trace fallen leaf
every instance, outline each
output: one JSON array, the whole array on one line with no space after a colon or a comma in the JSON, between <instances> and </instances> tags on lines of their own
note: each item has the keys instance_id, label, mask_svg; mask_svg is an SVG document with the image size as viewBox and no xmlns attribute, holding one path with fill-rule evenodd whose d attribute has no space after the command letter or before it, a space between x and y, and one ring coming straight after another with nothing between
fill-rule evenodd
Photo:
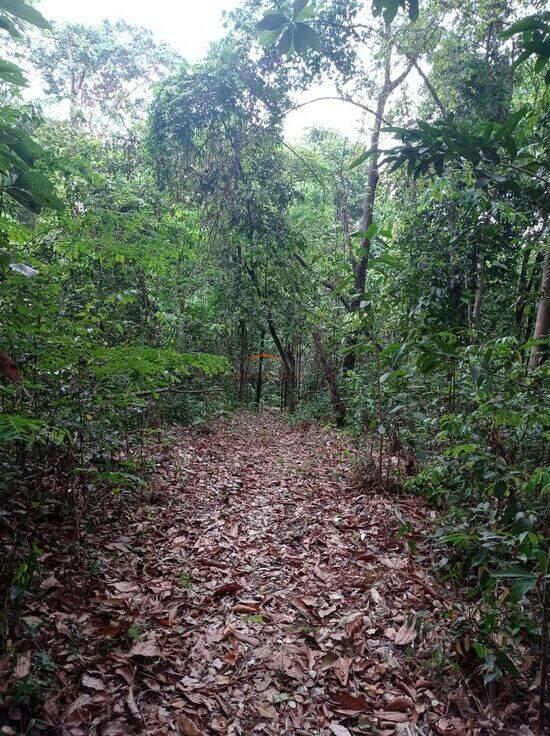
<instances>
[{"instance_id":1,"label":"fallen leaf","mask_svg":"<svg viewBox=\"0 0 550 736\"><path fill-rule=\"evenodd\" d=\"M139 590L139 587L135 584L127 582L116 582L113 586L117 591L122 592L135 592Z\"/></svg>"},{"instance_id":2,"label":"fallen leaf","mask_svg":"<svg viewBox=\"0 0 550 736\"><path fill-rule=\"evenodd\" d=\"M163 656L161 651L154 641L146 641L144 642L139 642L135 643L128 654L129 657L139 656L148 657L161 657Z\"/></svg>"},{"instance_id":3,"label":"fallen leaf","mask_svg":"<svg viewBox=\"0 0 550 736\"><path fill-rule=\"evenodd\" d=\"M135 700L132 687L130 687L128 692L127 701L128 708L132 716L137 720L141 720L141 715L138 708L137 704Z\"/></svg>"},{"instance_id":4,"label":"fallen leaf","mask_svg":"<svg viewBox=\"0 0 550 736\"><path fill-rule=\"evenodd\" d=\"M339 711L345 711L346 713L351 715L359 713L365 710L369 707L369 701L363 696L355 696L345 692L341 692L332 696L332 702Z\"/></svg>"},{"instance_id":5,"label":"fallen leaf","mask_svg":"<svg viewBox=\"0 0 550 736\"><path fill-rule=\"evenodd\" d=\"M403 723L408 721L408 717L405 713L390 711L380 711L374 713L375 717L379 718L381 720L390 722L395 723Z\"/></svg>"},{"instance_id":6,"label":"fallen leaf","mask_svg":"<svg viewBox=\"0 0 550 736\"><path fill-rule=\"evenodd\" d=\"M238 582L234 581L225 584L215 589L212 593L212 597L220 597L230 593L234 593L242 590L242 586Z\"/></svg>"},{"instance_id":7,"label":"fallen leaf","mask_svg":"<svg viewBox=\"0 0 550 736\"><path fill-rule=\"evenodd\" d=\"M19 656L14 670L14 675L16 679L21 679L29 675L31 668L32 657L32 653L29 651Z\"/></svg>"},{"instance_id":8,"label":"fallen leaf","mask_svg":"<svg viewBox=\"0 0 550 736\"><path fill-rule=\"evenodd\" d=\"M93 690L98 691L103 691L106 689L104 684L102 680L98 678L87 675L82 676L82 685Z\"/></svg>"},{"instance_id":9,"label":"fallen leaf","mask_svg":"<svg viewBox=\"0 0 550 736\"><path fill-rule=\"evenodd\" d=\"M277 718L277 711L275 707L271 705L256 704L256 709L261 716L268 719L273 720Z\"/></svg>"},{"instance_id":10,"label":"fallen leaf","mask_svg":"<svg viewBox=\"0 0 550 736\"><path fill-rule=\"evenodd\" d=\"M414 619L408 623L406 622L400 627L395 636L394 642L396 645L403 646L408 644L415 640L417 634L416 627L416 623Z\"/></svg>"},{"instance_id":11,"label":"fallen leaf","mask_svg":"<svg viewBox=\"0 0 550 736\"><path fill-rule=\"evenodd\" d=\"M201 730L193 720L184 714L180 714L178 717L177 722L179 726L182 730L185 736L203 736L203 732Z\"/></svg>"},{"instance_id":12,"label":"fallen leaf","mask_svg":"<svg viewBox=\"0 0 550 736\"><path fill-rule=\"evenodd\" d=\"M334 735L335 736L352 736L349 730L345 726L335 723L331 723L329 727Z\"/></svg>"}]
</instances>

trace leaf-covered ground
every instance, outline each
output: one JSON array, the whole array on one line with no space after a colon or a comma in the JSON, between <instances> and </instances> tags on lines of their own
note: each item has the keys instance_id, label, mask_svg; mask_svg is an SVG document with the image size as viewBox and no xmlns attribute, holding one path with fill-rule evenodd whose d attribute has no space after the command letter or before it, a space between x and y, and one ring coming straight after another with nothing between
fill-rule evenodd
<instances>
[{"instance_id":1,"label":"leaf-covered ground","mask_svg":"<svg viewBox=\"0 0 550 736\"><path fill-rule=\"evenodd\" d=\"M172 430L153 451L157 466L151 486L140 499L109 498L102 503L76 539L72 521L58 527L53 541L49 519L37 520L36 534L44 534L40 584L23 613L30 635L17 644L18 656L3 660L3 691L16 687L21 702L10 701L4 734L17 733L28 709L24 702L35 702L51 734L116 736L127 734L293 734L305 736L348 736L352 734L483 734L507 732L471 699L464 680L451 690L436 673L438 645L455 613L450 594L431 577L431 561L403 530L421 530L430 520L416 500L360 491L353 449L342 436L312 427L291 427L272 413L240 414L208 431Z\"/></svg>"}]
</instances>

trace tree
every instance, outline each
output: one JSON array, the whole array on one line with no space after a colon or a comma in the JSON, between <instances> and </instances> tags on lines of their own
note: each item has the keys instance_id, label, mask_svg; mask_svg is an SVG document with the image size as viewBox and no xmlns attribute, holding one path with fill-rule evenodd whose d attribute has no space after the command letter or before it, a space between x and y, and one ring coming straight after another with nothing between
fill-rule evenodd
<instances>
[{"instance_id":1,"label":"tree","mask_svg":"<svg viewBox=\"0 0 550 736\"><path fill-rule=\"evenodd\" d=\"M112 129L124 132L134 127L137 119L145 119L155 83L184 63L180 56L167 46L156 42L150 30L119 21L103 21L99 26L87 26L76 24L61 24L54 26L52 35L32 47L31 60L42 76L48 97L60 103L68 103L71 121L97 133L106 124Z\"/></svg>"}]
</instances>

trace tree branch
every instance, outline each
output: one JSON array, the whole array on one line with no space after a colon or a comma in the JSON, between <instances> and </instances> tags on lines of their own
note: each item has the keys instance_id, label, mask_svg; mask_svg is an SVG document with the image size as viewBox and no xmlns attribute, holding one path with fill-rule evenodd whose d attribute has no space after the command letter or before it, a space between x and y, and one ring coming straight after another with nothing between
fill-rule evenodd
<instances>
[{"instance_id":1,"label":"tree branch","mask_svg":"<svg viewBox=\"0 0 550 736\"><path fill-rule=\"evenodd\" d=\"M360 108L366 112L381 120L385 125L389 125L389 122L381 115L371 108L349 97L337 96L323 96L300 103L294 106L287 111L287 114L313 103L321 101L330 100L346 102Z\"/></svg>"}]
</instances>

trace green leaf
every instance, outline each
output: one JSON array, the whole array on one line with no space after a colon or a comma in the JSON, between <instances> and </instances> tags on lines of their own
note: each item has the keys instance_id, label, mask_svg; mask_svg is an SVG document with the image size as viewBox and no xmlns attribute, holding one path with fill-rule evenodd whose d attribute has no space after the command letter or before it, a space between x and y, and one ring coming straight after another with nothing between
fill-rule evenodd
<instances>
[{"instance_id":1,"label":"green leaf","mask_svg":"<svg viewBox=\"0 0 550 736\"><path fill-rule=\"evenodd\" d=\"M295 13L293 19L295 21L301 21L313 18L315 16L315 12L314 8L306 3L304 7L300 11Z\"/></svg>"},{"instance_id":2,"label":"green leaf","mask_svg":"<svg viewBox=\"0 0 550 736\"><path fill-rule=\"evenodd\" d=\"M282 27L274 30L268 30L264 31L260 34L258 38L258 42L262 47L266 47L272 45L277 39L282 31Z\"/></svg>"},{"instance_id":3,"label":"green leaf","mask_svg":"<svg viewBox=\"0 0 550 736\"><path fill-rule=\"evenodd\" d=\"M373 265L380 263L396 268L401 268L403 265L403 261L399 258L388 253L384 253L371 260Z\"/></svg>"},{"instance_id":4,"label":"green leaf","mask_svg":"<svg viewBox=\"0 0 550 736\"><path fill-rule=\"evenodd\" d=\"M55 194L51 182L43 175L38 172L29 170L20 173L13 185L7 188L9 195L21 204L37 214L44 207L60 211L64 209L64 204Z\"/></svg>"},{"instance_id":5,"label":"green leaf","mask_svg":"<svg viewBox=\"0 0 550 736\"><path fill-rule=\"evenodd\" d=\"M531 30L542 29L544 28L544 23L539 15L531 15L517 21L510 26L501 33L502 39L507 39L518 33Z\"/></svg>"},{"instance_id":6,"label":"green leaf","mask_svg":"<svg viewBox=\"0 0 550 736\"><path fill-rule=\"evenodd\" d=\"M302 55L311 49L319 51L320 47L320 39L318 35L311 27L304 23L295 23L294 35L293 38L294 46L298 54Z\"/></svg>"},{"instance_id":7,"label":"green leaf","mask_svg":"<svg viewBox=\"0 0 550 736\"><path fill-rule=\"evenodd\" d=\"M359 166L363 163L370 157L378 153L379 153L379 149L370 149L362 153L351 162L348 167L348 170L351 170Z\"/></svg>"},{"instance_id":8,"label":"green leaf","mask_svg":"<svg viewBox=\"0 0 550 736\"><path fill-rule=\"evenodd\" d=\"M289 21L283 14L277 11L267 11L262 19L258 22L258 30L267 31L281 30Z\"/></svg>"},{"instance_id":9,"label":"green leaf","mask_svg":"<svg viewBox=\"0 0 550 736\"><path fill-rule=\"evenodd\" d=\"M4 269L8 267L9 265L13 260L12 255L8 252L4 250L0 250L0 268Z\"/></svg>"},{"instance_id":10,"label":"green leaf","mask_svg":"<svg viewBox=\"0 0 550 736\"><path fill-rule=\"evenodd\" d=\"M534 578L536 582L536 576L534 576L532 572L523 568L518 567L514 567L495 572L491 575L496 578L509 579L528 579L530 580Z\"/></svg>"},{"instance_id":11,"label":"green leaf","mask_svg":"<svg viewBox=\"0 0 550 736\"><path fill-rule=\"evenodd\" d=\"M370 240L371 239L376 235L379 229L379 228L378 224L373 222L370 225L367 229L365 233L365 238Z\"/></svg>"},{"instance_id":12,"label":"green leaf","mask_svg":"<svg viewBox=\"0 0 550 736\"><path fill-rule=\"evenodd\" d=\"M543 72L545 67L549 60L549 58L544 56L539 56L535 64L534 69L535 73L541 73Z\"/></svg>"},{"instance_id":13,"label":"green leaf","mask_svg":"<svg viewBox=\"0 0 550 736\"><path fill-rule=\"evenodd\" d=\"M296 15L300 13L308 4L309 0L294 0L293 5L293 13L294 19L296 19Z\"/></svg>"},{"instance_id":14,"label":"green leaf","mask_svg":"<svg viewBox=\"0 0 550 736\"><path fill-rule=\"evenodd\" d=\"M19 31L14 23L6 16L1 14L0 10L0 29L6 30L12 38L20 39L22 35Z\"/></svg>"},{"instance_id":15,"label":"green leaf","mask_svg":"<svg viewBox=\"0 0 550 736\"><path fill-rule=\"evenodd\" d=\"M514 585L511 591L510 598L515 604L525 597L526 593L532 590L536 583L536 577L534 576L530 578L523 578L517 581Z\"/></svg>"},{"instance_id":16,"label":"green leaf","mask_svg":"<svg viewBox=\"0 0 550 736\"><path fill-rule=\"evenodd\" d=\"M411 21L415 21L418 17L419 13L419 4L418 0L408 0L408 11L409 17Z\"/></svg>"},{"instance_id":17,"label":"green leaf","mask_svg":"<svg viewBox=\"0 0 550 736\"><path fill-rule=\"evenodd\" d=\"M283 33L278 43L277 48L278 53L281 55L291 54L293 49L293 31L292 27L287 27Z\"/></svg>"},{"instance_id":18,"label":"green leaf","mask_svg":"<svg viewBox=\"0 0 550 736\"><path fill-rule=\"evenodd\" d=\"M21 20L44 30L52 28L49 23L40 12L31 6L26 4L23 0L0 0L0 12L5 12Z\"/></svg>"},{"instance_id":19,"label":"green leaf","mask_svg":"<svg viewBox=\"0 0 550 736\"><path fill-rule=\"evenodd\" d=\"M27 86L28 83L20 67L17 65L5 60L0 60L0 79L4 80L4 81L17 86Z\"/></svg>"}]
</instances>

